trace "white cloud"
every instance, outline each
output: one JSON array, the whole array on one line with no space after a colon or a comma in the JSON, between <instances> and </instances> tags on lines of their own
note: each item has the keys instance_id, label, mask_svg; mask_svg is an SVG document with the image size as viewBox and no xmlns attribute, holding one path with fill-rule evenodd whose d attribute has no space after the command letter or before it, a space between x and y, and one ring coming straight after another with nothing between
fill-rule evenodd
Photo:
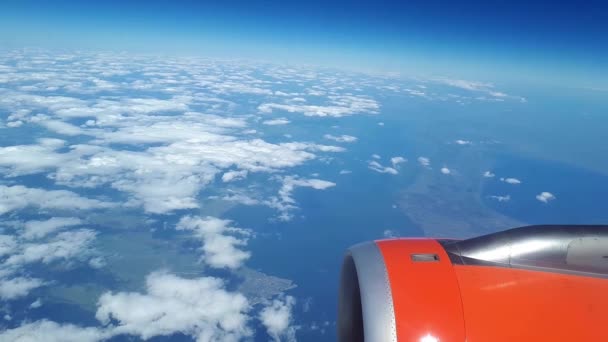
<instances>
[{"instance_id":1,"label":"white cloud","mask_svg":"<svg viewBox=\"0 0 608 342\"><path fill-rule=\"evenodd\" d=\"M24 123L20 120L16 120L18 121L11 121L6 123L6 127L12 128L16 128L22 126L23 124Z\"/></svg>"},{"instance_id":2,"label":"white cloud","mask_svg":"<svg viewBox=\"0 0 608 342\"><path fill-rule=\"evenodd\" d=\"M451 170L450 169L446 167L442 167L440 171L441 171L442 174L447 175L451 174Z\"/></svg>"},{"instance_id":3,"label":"white cloud","mask_svg":"<svg viewBox=\"0 0 608 342\"><path fill-rule=\"evenodd\" d=\"M225 182L229 182L239 180L246 178L248 174L248 170L241 170L239 171L231 171L227 172L222 175L222 181Z\"/></svg>"},{"instance_id":4,"label":"white cloud","mask_svg":"<svg viewBox=\"0 0 608 342\"><path fill-rule=\"evenodd\" d=\"M264 204L279 211L278 219L282 221L290 221L293 217L291 211L297 209L296 202L293 196L293 191L299 187L306 187L318 190L324 190L335 186L335 183L318 179L308 179L298 178L294 176L287 176L282 179L283 184L278 193L278 197L272 197L270 200L264 201Z\"/></svg>"},{"instance_id":5,"label":"white cloud","mask_svg":"<svg viewBox=\"0 0 608 342\"><path fill-rule=\"evenodd\" d=\"M388 229L383 231L383 237L386 238L394 238L398 236L396 232L392 230Z\"/></svg>"},{"instance_id":6,"label":"white cloud","mask_svg":"<svg viewBox=\"0 0 608 342\"><path fill-rule=\"evenodd\" d=\"M487 91L494 86L490 83L485 83L473 81L455 79L439 78L434 81L448 85L459 88L474 91Z\"/></svg>"},{"instance_id":7,"label":"white cloud","mask_svg":"<svg viewBox=\"0 0 608 342\"><path fill-rule=\"evenodd\" d=\"M498 201L499 202L506 202L510 201L511 198L510 195L501 196L499 195L493 195L489 197L491 198Z\"/></svg>"},{"instance_id":8,"label":"white cloud","mask_svg":"<svg viewBox=\"0 0 608 342\"><path fill-rule=\"evenodd\" d=\"M15 251L18 246L17 240L12 236L8 235L0 235L0 257L10 254L11 254Z\"/></svg>"},{"instance_id":9,"label":"white cloud","mask_svg":"<svg viewBox=\"0 0 608 342\"><path fill-rule=\"evenodd\" d=\"M188 279L164 272L154 272L146 277L146 293L129 292L105 293L100 297L96 314L97 319L111 328L114 334L125 334L136 335L146 340L156 336L168 336L179 333L191 336L199 341L238 341L253 334L248 326L248 318L247 313L250 309L247 299L239 293L227 291L223 282L218 278L207 277Z\"/></svg>"},{"instance_id":10,"label":"white cloud","mask_svg":"<svg viewBox=\"0 0 608 342\"><path fill-rule=\"evenodd\" d=\"M41 262L47 264L57 260L67 260L76 257L82 257L85 250L90 250L90 246L96 236L96 232L89 229L79 229L81 230L69 231L60 233L48 242L42 243L22 243L20 251L11 255L5 262L6 265L19 265L36 262Z\"/></svg>"},{"instance_id":11,"label":"white cloud","mask_svg":"<svg viewBox=\"0 0 608 342\"><path fill-rule=\"evenodd\" d=\"M288 119L284 118L275 118L277 119L266 120L262 122L265 125L273 126L280 125L285 125L290 123L290 121Z\"/></svg>"},{"instance_id":12,"label":"white cloud","mask_svg":"<svg viewBox=\"0 0 608 342\"><path fill-rule=\"evenodd\" d=\"M30 323L26 323L16 328L6 330L0 333L0 340L4 341L21 342L32 342L36 341L55 342L94 342L103 340L111 335L102 330L95 328L84 328L69 324L60 324L46 320L43 320Z\"/></svg>"},{"instance_id":13,"label":"white cloud","mask_svg":"<svg viewBox=\"0 0 608 342\"><path fill-rule=\"evenodd\" d=\"M536 199L544 203L547 203L556 199L555 195L549 192L542 192L536 196Z\"/></svg>"},{"instance_id":14,"label":"white cloud","mask_svg":"<svg viewBox=\"0 0 608 342\"><path fill-rule=\"evenodd\" d=\"M463 140L459 139L455 141L456 144L461 145L471 145L472 143L471 141Z\"/></svg>"},{"instance_id":15,"label":"white cloud","mask_svg":"<svg viewBox=\"0 0 608 342\"><path fill-rule=\"evenodd\" d=\"M242 175L246 172L273 172L280 169L296 166L316 157L312 152L340 152L345 149L339 147L296 142L277 144L271 144L259 139L241 140L229 136L207 135L201 134L196 138L172 143L165 146L151 147L143 151L119 151L92 145L73 145L68 152L60 153L54 151L62 146L58 143L17 147L10 155L3 158L0 151L0 166L10 167L10 174L27 174L55 168L55 172L50 175L57 183L74 187L97 187L108 183L114 188L132 195L131 205L143 205L145 210L154 213L164 213L179 209L187 209L199 207L195 197L200 190L213 181L217 172L237 165ZM233 174L229 173L224 179L229 179Z\"/></svg>"},{"instance_id":16,"label":"white cloud","mask_svg":"<svg viewBox=\"0 0 608 342\"><path fill-rule=\"evenodd\" d=\"M426 157L418 157L417 161L418 161L419 164L425 167L431 166L430 165L430 159Z\"/></svg>"},{"instance_id":17,"label":"white cloud","mask_svg":"<svg viewBox=\"0 0 608 342\"><path fill-rule=\"evenodd\" d=\"M227 168L235 164L244 169L235 173L228 172L221 178L226 181L234 180L249 171L255 172L264 171L270 172L283 168L297 165L316 156L306 151L338 152L344 150L338 147L305 143L287 143L275 145L256 139L251 141L230 141L225 145L212 146L196 140L185 143L175 143L165 147L155 147L143 152L123 151L115 151L100 147L88 145L79 145L73 146L67 159L58 165L58 171L52 176L58 183L73 186L95 187L109 182L113 188L133 194L132 204L141 203L148 212L163 213L173 210L199 207L195 197L200 189L213 180L220 168ZM20 164L14 164L14 168L24 164L22 160Z\"/></svg>"},{"instance_id":18,"label":"white cloud","mask_svg":"<svg viewBox=\"0 0 608 342\"><path fill-rule=\"evenodd\" d=\"M78 218L66 217L53 217L45 221L41 221L35 220L25 222L22 237L26 239L34 239L41 238L45 236L62 228L72 226L79 225L83 222Z\"/></svg>"},{"instance_id":19,"label":"white cloud","mask_svg":"<svg viewBox=\"0 0 608 342\"><path fill-rule=\"evenodd\" d=\"M37 300L31 303L29 307L33 309L40 308L43 304L41 299L39 297Z\"/></svg>"},{"instance_id":20,"label":"white cloud","mask_svg":"<svg viewBox=\"0 0 608 342\"><path fill-rule=\"evenodd\" d=\"M0 76L0 81L26 82L31 88L0 89L0 107L12 114L9 119L37 124L51 132L63 134L67 141L51 144L40 142L32 144L0 148L0 172L11 177L42 172L57 184L74 188L96 188L109 187L127 194L127 207L141 206L148 212L162 214L177 210L198 208L200 192L215 182L219 173L222 180L237 180L232 170L273 173L317 158L317 153L345 151L340 147L297 142L274 144L244 136L249 118L232 114L239 104L209 94L245 93L262 96L280 94L271 89L274 81L254 77L249 71L266 72L265 67L241 65L232 65L227 69L217 62L146 58L138 59L122 56L79 54L68 57L80 66L72 69L67 62L54 63L52 56L46 56L43 64L23 58L24 69L10 77ZM324 98L317 98L319 105L309 105L305 99L294 98L282 105L295 106L306 115L344 116L358 113L375 114L380 106L372 98L356 95L344 86L337 87L329 78L312 77L309 73L290 72L281 79L287 83L295 78L320 82L310 87ZM114 81L115 76L132 74L135 69L139 74L137 80ZM39 72L27 67L28 62L35 64L38 70L47 67L47 71ZM286 117L263 123L285 123ZM75 135L80 135L77 145L70 140ZM63 95L44 95L46 90ZM112 93L92 96L100 91ZM302 96L306 91L289 95ZM86 122L79 127L75 122Z\"/></svg>"},{"instance_id":21,"label":"white cloud","mask_svg":"<svg viewBox=\"0 0 608 342\"><path fill-rule=\"evenodd\" d=\"M395 167L400 164L407 162L407 159L403 157L399 156L395 157L392 157L391 160L391 164Z\"/></svg>"},{"instance_id":22,"label":"white cloud","mask_svg":"<svg viewBox=\"0 0 608 342\"><path fill-rule=\"evenodd\" d=\"M49 130L63 135L74 136L78 135L85 134L85 131L79 127L62 121L56 120L45 120L38 123L43 126Z\"/></svg>"},{"instance_id":23,"label":"white cloud","mask_svg":"<svg viewBox=\"0 0 608 342\"><path fill-rule=\"evenodd\" d=\"M341 117L356 114L374 114L378 113L380 106L375 100L366 97L349 95L328 95L329 104L324 106L322 105L314 105L290 103L291 104L265 103L259 106L258 110L263 113L271 113L276 110L292 113L300 113L306 116L333 117Z\"/></svg>"},{"instance_id":24,"label":"white cloud","mask_svg":"<svg viewBox=\"0 0 608 342\"><path fill-rule=\"evenodd\" d=\"M233 227L231 220L224 220L213 217L207 217L188 216L181 218L176 228L178 230L187 230L192 231L195 236L201 240L202 244L201 249L203 253L202 260L211 267L235 269L241 267L244 262L252 255L248 252L244 251L238 248L247 244L247 238L250 234L249 230Z\"/></svg>"},{"instance_id":25,"label":"white cloud","mask_svg":"<svg viewBox=\"0 0 608 342\"><path fill-rule=\"evenodd\" d=\"M64 266L69 266L76 262L86 262L96 253L92 246L97 233L89 229L82 229L62 232L42 242L32 242L28 240L33 238L37 239L51 234L62 227L81 224L80 220L72 218L53 218L46 221L29 221L23 224L16 224L14 228L18 228L16 236L0 235L0 257L7 256L0 264L0 299L10 300L26 296L32 290L48 283L40 279L30 277L24 270L26 265L37 263L48 264L62 262Z\"/></svg>"},{"instance_id":26,"label":"white cloud","mask_svg":"<svg viewBox=\"0 0 608 342\"><path fill-rule=\"evenodd\" d=\"M381 159L381 156L377 154L372 154L372 155L371 157L375 159L379 159L377 160Z\"/></svg>"},{"instance_id":27,"label":"white cloud","mask_svg":"<svg viewBox=\"0 0 608 342\"><path fill-rule=\"evenodd\" d=\"M54 153L55 150L64 146L65 141L57 139L40 139L38 145L20 145L16 146L0 147L0 169L4 169L6 176L16 176L42 172L42 171L53 168L69 160L66 155L58 154Z\"/></svg>"},{"instance_id":28,"label":"white cloud","mask_svg":"<svg viewBox=\"0 0 608 342\"><path fill-rule=\"evenodd\" d=\"M521 181L519 179L515 178L500 178L500 181L510 184L516 185L521 184Z\"/></svg>"},{"instance_id":29,"label":"white cloud","mask_svg":"<svg viewBox=\"0 0 608 342\"><path fill-rule=\"evenodd\" d=\"M490 178L496 177L495 176L495 174L490 171L486 171L483 173L483 177Z\"/></svg>"},{"instance_id":30,"label":"white cloud","mask_svg":"<svg viewBox=\"0 0 608 342\"><path fill-rule=\"evenodd\" d=\"M36 288L40 287L44 285L43 281L39 279L22 277L14 277L12 278L6 278L0 279L0 298L3 300L11 300L23 297L29 294L30 291Z\"/></svg>"},{"instance_id":31,"label":"white cloud","mask_svg":"<svg viewBox=\"0 0 608 342\"><path fill-rule=\"evenodd\" d=\"M357 137L346 135L336 136L328 134L325 134L324 137L326 139L333 140L337 142L346 143L350 143L355 142L358 140Z\"/></svg>"},{"instance_id":32,"label":"white cloud","mask_svg":"<svg viewBox=\"0 0 608 342\"><path fill-rule=\"evenodd\" d=\"M295 332L296 328L293 325L292 309L295 304L295 298L286 295L285 297L273 300L270 304L263 308L259 314L259 318L261 322L265 327L269 336L276 342L285 341L296 341Z\"/></svg>"},{"instance_id":33,"label":"white cloud","mask_svg":"<svg viewBox=\"0 0 608 342\"><path fill-rule=\"evenodd\" d=\"M341 170L339 173L341 175L350 174L353 172L350 170Z\"/></svg>"},{"instance_id":34,"label":"white cloud","mask_svg":"<svg viewBox=\"0 0 608 342\"><path fill-rule=\"evenodd\" d=\"M71 191L61 190L45 190L33 188L28 188L20 185L10 186L0 185L0 215L5 214L11 211L17 210L32 206L47 209L90 210L88 209L107 208L114 206L114 204L93 199L84 198Z\"/></svg>"},{"instance_id":35,"label":"white cloud","mask_svg":"<svg viewBox=\"0 0 608 342\"><path fill-rule=\"evenodd\" d=\"M399 173L397 169L393 167L386 167L381 165L381 164L374 160L368 162L368 168L374 171L381 173L386 173L394 175L396 175Z\"/></svg>"},{"instance_id":36,"label":"white cloud","mask_svg":"<svg viewBox=\"0 0 608 342\"><path fill-rule=\"evenodd\" d=\"M383 122L378 122L377 125L379 126L383 126L386 124Z\"/></svg>"}]
</instances>

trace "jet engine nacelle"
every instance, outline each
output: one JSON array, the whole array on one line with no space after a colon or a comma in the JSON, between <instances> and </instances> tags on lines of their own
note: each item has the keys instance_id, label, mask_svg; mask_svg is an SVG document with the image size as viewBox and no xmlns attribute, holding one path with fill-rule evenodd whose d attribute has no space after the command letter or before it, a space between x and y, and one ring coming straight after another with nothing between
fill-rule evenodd
<instances>
[{"instance_id":1,"label":"jet engine nacelle","mask_svg":"<svg viewBox=\"0 0 608 342\"><path fill-rule=\"evenodd\" d=\"M339 294L337 330L339 342L369 342L410 341L419 342L596 341L608 341L608 284L608 226L528 226L466 240L419 239L388 239L360 244L350 248L343 261Z\"/></svg>"}]
</instances>

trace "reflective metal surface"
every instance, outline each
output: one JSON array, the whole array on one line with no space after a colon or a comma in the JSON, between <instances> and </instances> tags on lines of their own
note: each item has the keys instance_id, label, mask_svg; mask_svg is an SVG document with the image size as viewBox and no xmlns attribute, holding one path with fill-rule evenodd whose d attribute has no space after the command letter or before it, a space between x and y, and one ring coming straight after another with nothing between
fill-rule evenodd
<instances>
[{"instance_id":1,"label":"reflective metal surface","mask_svg":"<svg viewBox=\"0 0 608 342\"><path fill-rule=\"evenodd\" d=\"M522 227L461 241L449 240L440 241L454 264L499 266L591 276L608 278L608 226L545 225Z\"/></svg>"}]
</instances>

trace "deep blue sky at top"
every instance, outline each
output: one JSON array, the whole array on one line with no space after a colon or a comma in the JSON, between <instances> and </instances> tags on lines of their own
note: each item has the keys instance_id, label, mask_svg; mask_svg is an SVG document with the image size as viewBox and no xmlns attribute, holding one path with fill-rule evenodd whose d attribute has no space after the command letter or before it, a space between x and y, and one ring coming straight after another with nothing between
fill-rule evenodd
<instances>
[{"instance_id":1,"label":"deep blue sky at top","mask_svg":"<svg viewBox=\"0 0 608 342\"><path fill-rule=\"evenodd\" d=\"M155 0L142 1L112 0L93 1L77 0L37 1L29 0L3 0L0 4L0 47L83 48L101 50L117 50L266 60L336 66L365 70L394 71L420 75L442 75L492 80L497 77L530 81L544 81L586 87L608 88L608 1L440 1L426 0L402 1L314 0L290 1L221 0L215 1Z\"/></svg>"}]
</instances>

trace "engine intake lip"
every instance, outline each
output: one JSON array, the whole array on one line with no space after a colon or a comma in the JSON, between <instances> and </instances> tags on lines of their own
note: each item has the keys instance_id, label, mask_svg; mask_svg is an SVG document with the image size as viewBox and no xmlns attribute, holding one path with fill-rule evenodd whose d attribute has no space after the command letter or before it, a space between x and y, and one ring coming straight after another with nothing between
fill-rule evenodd
<instances>
[{"instance_id":1,"label":"engine intake lip","mask_svg":"<svg viewBox=\"0 0 608 342\"><path fill-rule=\"evenodd\" d=\"M395 317L390 283L382 254L378 246L372 242L352 246L344 258L342 268L338 302L338 320L337 325L339 342L360 342L364 341L373 342L377 341L396 342L397 340Z\"/></svg>"}]
</instances>

